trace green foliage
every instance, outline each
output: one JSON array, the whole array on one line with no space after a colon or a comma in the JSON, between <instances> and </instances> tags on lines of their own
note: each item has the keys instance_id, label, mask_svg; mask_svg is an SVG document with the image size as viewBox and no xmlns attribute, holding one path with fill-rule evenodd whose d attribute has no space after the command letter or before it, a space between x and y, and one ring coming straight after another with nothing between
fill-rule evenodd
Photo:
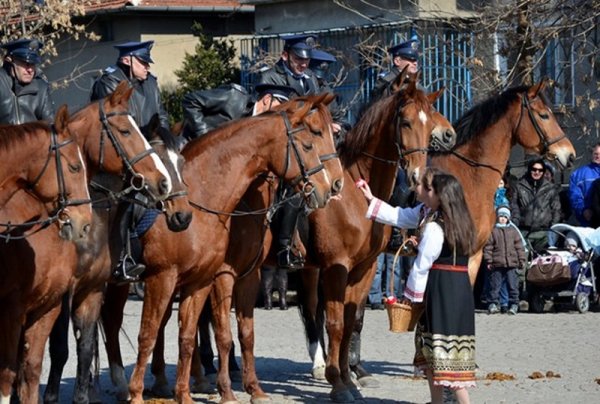
<instances>
[{"instance_id":1,"label":"green foliage","mask_svg":"<svg viewBox=\"0 0 600 404\"><path fill-rule=\"evenodd\" d=\"M179 86L175 88L162 88L160 93L172 123L181 121L183 117L181 102L183 95L191 91L214 88L229 82L240 82L240 70L233 63L236 54L236 50L231 40L216 40L212 37L202 32L202 26L198 23L193 23L192 31L199 41L192 55L186 52L182 67L174 72L178 79Z\"/></svg>"}]
</instances>

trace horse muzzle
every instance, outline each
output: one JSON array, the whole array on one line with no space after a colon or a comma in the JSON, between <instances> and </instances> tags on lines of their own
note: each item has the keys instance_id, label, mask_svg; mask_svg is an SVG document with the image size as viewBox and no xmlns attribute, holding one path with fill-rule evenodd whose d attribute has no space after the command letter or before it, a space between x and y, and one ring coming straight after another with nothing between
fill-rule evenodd
<instances>
[{"instance_id":1,"label":"horse muzzle","mask_svg":"<svg viewBox=\"0 0 600 404\"><path fill-rule=\"evenodd\" d=\"M91 222L82 217L73 216L66 210L65 210L59 214L57 223L59 228L59 236L66 241L71 241L77 243L86 243L91 229Z\"/></svg>"}]
</instances>

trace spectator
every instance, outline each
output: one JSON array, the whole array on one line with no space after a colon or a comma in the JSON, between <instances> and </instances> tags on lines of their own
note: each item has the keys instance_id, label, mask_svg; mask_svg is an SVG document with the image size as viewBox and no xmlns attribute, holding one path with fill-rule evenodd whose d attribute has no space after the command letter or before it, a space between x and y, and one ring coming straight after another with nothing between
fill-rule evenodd
<instances>
[{"instance_id":1,"label":"spectator","mask_svg":"<svg viewBox=\"0 0 600 404\"><path fill-rule=\"evenodd\" d=\"M527 172L519 181L513 191L511 202L511 206L513 221L524 234L534 251L541 252L547 247L548 243L547 231L553 224L561 222L561 206L557 187L543 178L546 168L543 160L538 158L529 162Z\"/></svg>"},{"instance_id":2,"label":"spectator","mask_svg":"<svg viewBox=\"0 0 600 404\"><path fill-rule=\"evenodd\" d=\"M519 297L519 289L517 273L517 269L523 266L526 260L526 254L518 230L510 224L510 209L504 206L497 209L497 222L493 230L489 240L484 249L484 261L489 272L490 287L488 313L495 314L500 311L499 305L500 301L499 297L501 288L504 281L508 283L509 305L508 314L516 315L518 311Z\"/></svg>"},{"instance_id":3,"label":"spectator","mask_svg":"<svg viewBox=\"0 0 600 404\"><path fill-rule=\"evenodd\" d=\"M592 205L592 195L591 190L593 182L600 177L600 142L595 144L592 150L592 162L579 168L572 173L570 177L569 196L570 203L578 221L583 226L589 226L593 216Z\"/></svg>"}]
</instances>

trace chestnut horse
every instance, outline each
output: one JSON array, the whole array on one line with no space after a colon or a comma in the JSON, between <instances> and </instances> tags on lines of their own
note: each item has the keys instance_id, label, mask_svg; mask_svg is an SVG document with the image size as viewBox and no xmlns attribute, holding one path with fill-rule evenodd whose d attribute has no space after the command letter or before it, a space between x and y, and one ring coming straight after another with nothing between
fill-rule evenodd
<instances>
[{"instance_id":1,"label":"chestnut horse","mask_svg":"<svg viewBox=\"0 0 600 404\"><path fill-rule=\"evenodd\" d=\"M459 141L453 150L435 156L432 160L432 165L456 176L463 186L469 210L477 227L478 252L469 259L469 275L473 285L482 259L482 249L488 239L495 221L493 205L493 197L499 182L506 168L512 146L518 143L528 152L533 152L555 161L561 166L566 168L572 165L576 153L572 144L566 137L551 109L544 99L542 93L547 81L544 80L534 86L513 88L489 99L469 111L459 120L455 126L459 135Z\"/></svg>"},{"instance_id":2,"label":"chestnut horse","mask_svg":"<svg viewBox=\"0 0 600 404\"><path fill-rule=\"evenodd\" d=\"M93 208L93 227L90 237L93 248L79 259L78 272L82 274L75 280L71 296L71 316L73 324L73 330L76 336L78 367L72 402L87 402L89 393L89 371L97 344L97 325L104 296L105 284L111 280L111 273L116 263L117 256L111 260L109 239L112 227L120 225L115 222L120 190L122 182L119 178L102 176L94 179L93 195L95 201L99 201ZM150 133L149 139L150 143L167 168L173 183L173 190L163 203L163 214L157 216L156 220L163 221L167 224L161 227L165 231L181 231L188 227L192 216L191 207L185 197L187 193L186 186L182 183L181 170L183 166L183 157L179 154L176 141L169 131L161 127L156 114L151 121L149 129ZM69 306L63 304L61 315L55 324L50 339L51 368L43 401L49 403L58 402L60 382L64 366L68 358L68 342ZM120 398L126 401L127 395L121 394Z\"/></svg>"},{"instance_id":3,"label":"chestnut horse","mask_svg":"<svg viewBox=\"0 0 600 404\"><path fill-rule=\"evenodd\" d=\"M193 403L189 389L189 374L199 314L211 289L216 272L222 264L227 250L231 213L253 180L262 173L270 171L290 182L301 192L311 209L323 207L331 196L339 192L343 183L341 166L335 155L331 126L331 116L327 108L334 96L328 94L298 98L283 105L280 109L230 123L218 128L206 135L187 144L182 153L186 161L183 176L189 190L189 202L198 209L193 210L193 219L188 229L176 234L165 234L161 230L164 224L159 222L142 237L146 269L144 302L140 333L138 339L138 358L129 386L132 403L141 403L145 366L154 347L159 330L168 317L168 310L176 288L180 292L179 315L179 356L175 394L178 402ZM115 309L106 309L110 317L104 318L107 342L118 345L118 325L105 323L114 320ZM116 367L111 360L111 369Z\"/></svg>"},{"instance_id":4,"label":"chestnut horse","mask_svg":"<svg viewBox=\"0 0 600 404\"><path fill-rule=\"evenodd\" d=\"M243 203L238 206L238 211L254 211L246 215L241 212L232 220L231 241L224 264L218 271L211 297L220 367L217 379L217 386L224 402L235 400L228 371L228 358L231 341L229 314L233 298L236 311L243 362L243 389L251 395L253 403L270 400L260 386L256 375L253 351L254 342L253 323L253 311L260 282L260 274L256 270L264 261L271 245L271 234L266 223L264 213L273 203L273 191L276 187L272 178L257 179L245 195ZM404 83L406 76L402 74L394 84L396 92L405 87L403 92L371 107L357 126L347 136L343 148L348 153L352 153L354 159L368 165L374 162L379 168L390 167L389 178L393 185L398 156L402 156L409 172L415 172L424 165L431 135L435 134L437 144L446 147L452 147L456 136L449 122L430 107L441 92L426 96L416 88L415 77L408 77L409 84ZM323 211L334 211L354 202L353 187L345 187L340 201L332 201ZM153 359L152 370L159 383L164 380L164 361L157 345ZM352 174L346 169L345 181L352 181ZM363 165L355 166L349 160L346 165L361 169ZM357 229L353 227L348 237L352 238ZM196 382L201 377L196 367Z\"/></svg>"},{"instance_id":5,"label":"chestnut horse","mask_svg":"<svg viewBox=\"0 0 600 404\"><path fill-rule=\"evenodd\" d=\"M481 250L487 241L495 220L493 205L493 196L507 165L511 149L514 144L519 144L527 150L540 153L566 167L572 164L575 151L540 94L546 82L542 82L530 88L521 87L508 90L497 96L492 97L469 111L454 124L458 134L456 146L448 152L432 153L431 165L439 168L456 176L464 187L467 202L478 231L478 246ZM311 317L303 313L310 345L318 348L310 352L314 363L321 363L325 361L318 353L323 340L322 331L323 319L314 301L307 306ZM474 282L481 259L480 253L470 258L469 269L472 282ZM358 313L355 332L360 334L363 322L364 303Z\"/></svg>"},{"instance_id":6,"label":"chestnut horse","mask_svg":"<svg viewBox=\"0 0 600 404\"><path fill-rule=\"evenodd\" d=\"M38 228L37 232L22 240L13 240L0 246L1 267L0 305L12 308L3 312L0 327L0 349L4 358L6 350L10 359L1 359L0 366L0 393L5 400L10 396L18 362L20 363L18 394L22 402L38 402L39 379L45 344L53 324L60 310L62 297L69 289L76 274L78 255L86 253L89 245L77 245L77 251L73 244L62 241L53 227ZM165 196L172 188L171 180L163 163L157 158L128 113L128 101L132 91L122 82L113 94L98 102L93 103L73 115L66 125L83 152L86 162L88 177L100 170L116 174L123 173L130 177L129 188L144 189L158 197ZM28 193L20 191L7 203L2 212L4 218L8 217L14 222L24 222L33 218L43 220L47 217L44 206ZM17 352L21 355L18 361Z\"/></svg>"}]
</instances>

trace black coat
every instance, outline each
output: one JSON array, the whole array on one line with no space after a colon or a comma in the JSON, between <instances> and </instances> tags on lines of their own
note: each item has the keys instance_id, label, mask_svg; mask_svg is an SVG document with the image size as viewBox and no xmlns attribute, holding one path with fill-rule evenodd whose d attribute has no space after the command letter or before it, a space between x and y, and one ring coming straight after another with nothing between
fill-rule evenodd
<instances>
[{"instance_id":1,"label":"black coat","mask_svg":"<svg viewBox=\"0 0 600 404\"><path fill-rule=\"evenodd\" d=\"M32 82L24 86L20 85L7 71L9 67L6 63L3 68L0 68L0 124L19 124L42 120L49 122L53 122L55 117L54 105L50 96L49 84L38 72Z\"/></svg>"},{"instance_id":2,"label":"black coat","mask_svg":"<svg viewBox=\"0 0 600 404\"><path fill-rule=\"evenodd\" d=\"M511 198L512 221L521 229L531 231L548 230L552 225L561 222L561 205L559 195L559 188L554 184L544 179L540 180L541 184L536 188L531 180L526 175L518 183L512 193Z\"/></svg>"},{"instance_id":3,"label":"black coat","mask_svg":"<svg viewBox=\"0 0 600 404\"><path fill-rule=\"evenodd\" d=\"M128 76L123 69L127 69L126 66L117 65L108 67L98 79L94 83L91 94L91 102L105 97L113 92L121 81L126 80L133 86L134 91L129 101L129 111L142 132L146 134L148 125L154 114L158 114L161 124L164 128L169 129L169 125L168 116L161 100L159 88L155 76L149 74L147 79L142 82L136 79L129 80Z\"/></svg>"},{"instance_id":4,"label":"black coat","mask_svg":"<svg viewBox=\"0 0 600 404\"><path fill-rule=\"evenodd\" d=\"M375 101L381 98L391 95L391 91L390 87L391 85L400 73L400 72L395 65L391 70L379 76L373 89L371 92L371 101Z\"/></svg>"},{"instance_id":5,"label":"black coat","mask_svg":"<svg viewBox=\"0 0 600 404\"><path fill-rule=\"evenodd\" d=\"M287 72L284 66L284 62L281 58L273 67L263 72L260 76L258 84L271 84L287 86L292 88L301 96L312 94L319 94L320 91L316 76L314 74L310 69L306 69L304 75L306 76L302 79L303 83L298 79Z\"/></svg>"},{"instance_id":6,"label":"black coat","mask_svg":"<svg viewBox=\"0 0 600 404\"><path fill-rule=\"evenodd\" d=\"M188 139L199 137L221 125L228 122L239 119L252 113L251 106L251 97L245 89L239 85L235 84L227 84L214 89L200 90L186 94L182 100L182 104L184 116L184 130L183 135Z\"/></svg>"}]
</instances>

